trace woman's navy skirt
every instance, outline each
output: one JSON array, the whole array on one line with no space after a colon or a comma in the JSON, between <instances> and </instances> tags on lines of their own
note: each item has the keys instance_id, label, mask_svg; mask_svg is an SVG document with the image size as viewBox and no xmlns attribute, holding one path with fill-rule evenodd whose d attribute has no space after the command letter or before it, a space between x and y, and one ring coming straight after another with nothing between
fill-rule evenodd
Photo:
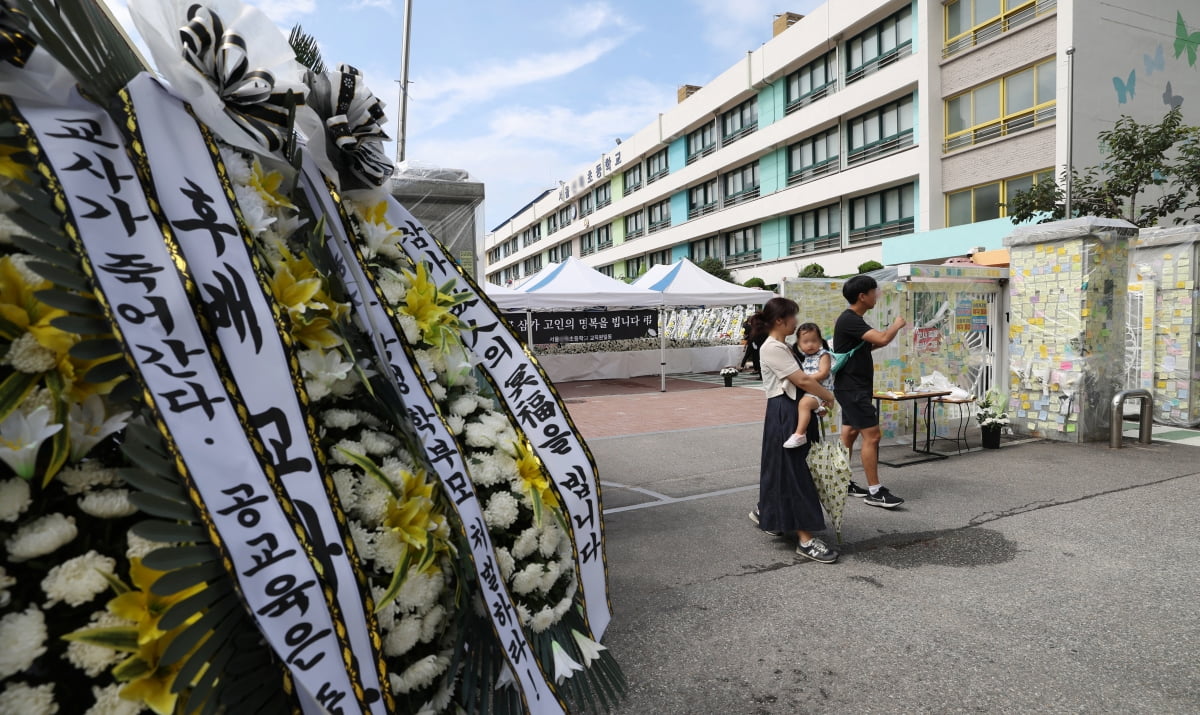
<instances>
[{"instance_id":1,"label":"woman's navy skirt","mask_svg":"<svg viewBox=\"0 0 1200 715\"><path fill-rule=\"evenodd\" d=\"M799 448L785 450L782 445L794 431L798 422L797 403L784 394L768 399L764 424L761 456L760 489L758 505L760 529L785 532L824 530L825 526L821 505L806 460L811 444L821 438L818 422L815 416L810 422L807 432L809 443Z\"/></svg>"}]
</instances>

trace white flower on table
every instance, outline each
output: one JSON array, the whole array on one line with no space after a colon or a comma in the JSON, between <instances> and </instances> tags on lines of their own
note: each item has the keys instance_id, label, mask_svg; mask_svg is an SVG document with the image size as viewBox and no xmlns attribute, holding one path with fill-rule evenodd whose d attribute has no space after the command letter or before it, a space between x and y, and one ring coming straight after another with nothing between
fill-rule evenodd
<instances>
[{"instance_id":1,"label":"white flower on table","mask_svg":"<svg viewBox=\"0 0 1200 715\"><path fill-rule=\"evenodd\" d=\"M23 408L15 409L0 425L0 460L4 461L17 475L25 479L32 479L38 451L44 442L62 429L62 424L51 423L52 415L50 409L44 406L39 406L27 414Z\"/></svg>"}]
</instances>

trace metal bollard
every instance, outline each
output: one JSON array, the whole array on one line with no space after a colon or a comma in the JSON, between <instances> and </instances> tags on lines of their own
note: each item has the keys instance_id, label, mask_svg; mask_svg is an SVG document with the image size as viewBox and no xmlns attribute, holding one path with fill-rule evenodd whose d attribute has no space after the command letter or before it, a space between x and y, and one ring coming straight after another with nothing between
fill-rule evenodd
<instances>
[{"instance_id":1,"label":"metal bollard","mask_svg":"<svg viewBox=\"0 0 1200 715\"><path fill-rule=\"evenodd\" d=\"M1144 389L1118 391L1111 400L1110 448L1118 449L1122 447L1123 435L1123 405L1127 398L1140 399L1139 441L1143 444L1150 444L1152 440L1152 423L1153 397L1149 391Z\"/></svg>"}]
</instances>

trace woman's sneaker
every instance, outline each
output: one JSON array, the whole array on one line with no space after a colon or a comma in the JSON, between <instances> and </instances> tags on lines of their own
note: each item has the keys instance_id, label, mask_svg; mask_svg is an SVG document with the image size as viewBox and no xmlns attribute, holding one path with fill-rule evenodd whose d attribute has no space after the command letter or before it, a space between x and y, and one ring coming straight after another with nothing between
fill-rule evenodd
<instances>
[{"instance_id":1,"label":"woman's sneaker","mask_svg":"<svg viewBox=\"0 0 1200 715\"><path fill-rule=\"evenodd\" d=\"M827 564L833 563L837 560L839 553L831 549L819 539L814 538L807 547L798 544L796 551L797 554L818 562Z\"/></svg>"},{"instance_id":2,"label":"woman's sneaker","mask_svg":"<svg viewBox=\"0 0 1200 715\"><path fill-rule=\"evenodd\" d=\"M759 515L759 511L757 508L749 513L750 520L756 525L760 525ZM769 535L777 537L782 536L782 532L763 529L759 526L760 530Z\"/></svg>"},{"instance_id":3,"label":"woman's sneaker","mask_svg":"<svg viewBox=\"0 0 1200 715\"><path fill-rule=\"evenodd\" d=\"M783 448L788 449L797 448L807 444L807 438L805 435L793 434L783 443Z\"/></svg>"},{"instance_id":4,"label":"woman's sneaker","mask_svg":"<svg viewBox=\"0 0 1200 715\"><path fill-rule=\"evenodd\" d=\"M870 492L856 484L855 482L851 481L848 487L848 496L862 498L869 496Z\"/></svg>"}]
</instances>

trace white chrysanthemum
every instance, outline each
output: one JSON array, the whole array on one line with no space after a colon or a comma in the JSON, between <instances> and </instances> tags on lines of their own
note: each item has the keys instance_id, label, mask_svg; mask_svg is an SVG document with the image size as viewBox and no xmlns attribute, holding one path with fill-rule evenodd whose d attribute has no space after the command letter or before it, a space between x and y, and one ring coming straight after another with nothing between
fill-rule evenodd
<instances>
[{"instance_id":1,"label":"white chrysanthemum","mask_svg":"<svg viewBox=\"0 0 1200 715\"><path fill-rule=\"evenodd\" d=\"M0 522L14 522L26 510L31 503L30 488L29 483L23 479L16 478L0 481Z\"/></svg>"},{"instance_id":2,"label":"white chrysanthemum","mask_svg":"<svg viewBox=\"0 0 1200 715\"><path fill-rule=\"evenodd\" d=\"M328 427L335 429L346 430L350 429L358 425L361 420L360 414L352 410L332 409L322 413L321 418L322 423Z\"/></svg>"},{"instance_id":3,"label":"white chrysanthemum","mask_svg":"<svg viewBox=\"0 0 1200 715\"><path fill-rule=\"evenodd\" d=\"M420 641L426 643L432 641L438 634L446 615L446 608L440 604L437 604L424 615L422 621L422 627Z\"/></svg>"},{"instance_id":4,"label":"white chrysanthemum","mask_svg":"<svg viewBox=\"0 0 1200 715\"><path fill-rule=\"evenodd\" d=\"M488 412L495 411L496 407L494 399L480 394L474 394L474 398L479 408Z\"/></svg>"},{"instance_id":5,"label":"white chrysanthemum","mask_svg":"<svg viewBox=\"0 0 1200 715\"><path fill-rule=\"evenodd\" d=\"M430 382L429 385L430 391L435 401L440 402L446 399L447 393L446 388L438 382Z\"/></svg>"},{"instance_id":6,"label":"white chrysanthemum","mask_svg":"<svg viewBox=\"0 0 1200 715\"><path fill-rule=\"evenodd\" d=\"M338 469L332 475L332 479L339 502L343 510L348 511L352 510L355 506L358 500L357 479L352 471L348 469Z\"/></svg>"},{"instance_id":7,"label":"white chrysanthemum","mask_svg":"<svg viewBox=\"0 0 1200 715\"><path fill-rule=\"evenodd\" d=\"M400 304L404 300L407 289L406 283L398 279L395 274L389 271L383 271L378 278L378 285L384 296L384 300L389 304L394 306Z\"/></svg>"},{"instance_id":8,"label":"white chrysanthemum","mask_svg":"<svg viewBox=\"0 0 1200 715\"><path fill-rule=\"evenodd\" d=\"M163 545L160 543L146 539L139 536L132 531L127 531L127 540L126 559L141 558Z\"/></svg>"},{"instance_id":9,"label":"white chrysanthemum","mask_svg":"<svg viewBox=\"0 0 1200 715\"><path fill-rule=\"evenodd\" d=\"M555 622L562 618L569 608L573 605L578 583L573 570L569 570L571 576L568 583L566 594L554 608ZM573 569L573 561L567 565L567 569Z\"/></svg>"},{"instance_id":10,"label":"white chrysanthemum","mask_svg":"<svg viewBox=\"0 0 1200 715\"><path fill-rule=\"evenodd\" d=\"M374 526L382 524L387 513L388 501L390 494L386 487L373 477L361 477L358 482L359 496L355 509L355 514L363 521L364 525Z\"/></svg>"},{"instance_id":11,"label":"white chrysanthemum","mask_svg":"<svg viewBox=\"0 0 1200 715\"><path fill-rule=\"evenodd\" d=\"M525 626L529 625L532 615L527 606L519 602L516 602L516 608L519 620L522 625Z\"/></svg>"},{"instance_id":12,"label":"white chrysanthemum","mask_svg":"<svg viewBox=\"0 0 1200 715\"><path fill-rule=\"evenodd\" d=\"M421 334L420 329L415 319L411 316L405 313L398 313L397 318L400 326L408 343L414 345L419 343L421 339Z\"/></svg>"},{"instance_id":13,"label":"white chrysanthemum","mask_svg":"<svg viewBox=\"0 0 1200 715\"><path fill-rule=\"evenodd\" d=\"M362 456L366 454L365 449L361 443L353 440L343 439L336 443L333 448L329 451L329 458L332 463L344 465L352 465L355 463L344 452Z\"/></svg>"},{"instance_id":14,"label":"white chrysanthemum","mask_svg":"<svg viewBox=\"0 0 1200 715\"><path fill-rule=\"evenodd\" d=\"M96 490L87 494L79 500L79 506L82 511L97 518L114 519L129 516L135 513L137 509L129 499L129 491L125 489Z\"/></svg>"},{"instance_id":15,"label":"white chrysanthemum","mask_svg":"<svg viewBox=\"0 0 1200 715\"><path fill-rule=\"evenodd\" d=\"M402 561L405 551L405 543L398 534L389 529L378 529L374 533L375 551L374 560L381 569L393 570Z\"/></svg>"},{"instance_id":16,"label":"white chrysanthemum","mask_svg":"<svg viewBox=\"0 0 1200 715\"><path fill-rule=\"evenodd\" d=\"M63 656L67 661L90 677L95 678L125 658L126 654L110 648L81 641L68 641L67 649ZM98 611L91 619L87 628L104 628L122 625L126 622L106 611Z\"/></svg>"},{"instance_id":17,"label":"white chrysanthemum","mask_svg":"<svg viewBox=\"0 0 1200 715\"><path fill-rule=\"evenodd\" d=\"M556 522L548 521L539 536L539 551L544 558L551 558L555 556L562 539L565 538L565 534Z\"/></svg>"},{"instance_id":18,"label":"white chrysanthemum","mask_svg":"<svg viewBox=\"0 0 1200 715\"><path fill-rule=\"evenodd\" d=\"M96 460L87 460L73 468L65 468L56 475L55 480L63 485L65 492L70 495L77 495L96 487L114 485L121 481L115 469L106 468Z\"/></svg>"},{"instance_id":19,"label":"white chrysanthemum","mask_svg":"<svg viewBox=\"0 0 1200 715\"><path fill-rule=\"evenodd\" d=\"M360 558L367 560L374 561L376 556L373 533L356 520L349 520L349 530L357 552Z\"/></svg>"},{"instance_id":20,"label":"white chrysanthemum","mask_svg":"<svg viewBox=\"0 0 1200 715\"><path fill-rule=\"evenodd\" d=\"M141 702L123 698L119 695L123 685L118 683L102 688L93 685L92 690L96 703L83 715L136 715L143 712L143 706Z\"/></svg>"},{"instance_id":21,"label":"white chrysanthemum","mask_svg":"<svg viewBox=\"0 0 1200 715\"><path fill-rule=\"evenodd\" d=\"M48 597L45 607L51 607L61 601L71 606L79 606L90 601L107 588L108 584L104 574L112 574L116 565L115 559L101 555L94 550L68 560L50 569L41 583L42 588Z\"/></svg>"},{"instance_id":22,"label":"white chrysanthemum","mask_svg":"<svg viewBox=\"0 0 1200 715\"><path fill-rule=\"evenodd\" d=\"M16 579L8 575L6 570L3 565L0 565L0 609L7 608L11 600L11 595L8 590L12 586L16 585Z\"/></svg>"},{"instance_id":23,"label":"white chrysanthemum","mask_svg":"<svg viewBox=\"0 0 1200 715\"><path fill-rule=\"evenodd\" d=\"M252 169L247 159L241 154L226 145L221 145L220 150L221 159L225 166L230 180L235 186L248 184L252 178Z\"/></svg>"},{"instance_id":24,"label":"white chrysanthemum","mask_svg":"<svg viewBox=\"0 0 1200 715\"><path fill-rule=\"evenodd\" d=\"M496 560L500 570L501 576L506 582L508 582L515 567L514 559L508 549L504 547L500 547L496 549Z\"/></svg>"},{"instance_id":25,"label":"white chrysanthemum","mask_svg":"<svg viewBox=\"0 0 1200 715\"><path fill-rule=\"evenodd\" d=\"M553 609L548 606L545 606L535 614L531 620L530 627L535 633L539 633L543 632L551 626L556 620Z\"/></svg>"},{"instance_id":26,"label":"white chrysanthemum","mask_svg":"<svg viewBox=\"0 0 1200 715\"><path fill-rule=\"evenodd\" d=\"M562 572L561 562L555 561L546 563L543 571L540 582L537 587L542 592L547 593L552 589Z\"/></svg>"},{"instance_id":27,"label":"white chrysanthemum","mask_svg":"<svg viewBox=\"0 0 1200 715\"><path fill-rule=\"evenodd\" d=\"M541 563L530 563L522 569L514 574L511 581L514 592L521 595L528 594L541 587L544 567Z\"/></svg>"},{"instance_id":28,"label":"white chrysanthemum","mask_svg":"<svg viewBox=\"0 0 1200 715\"><path fill-rule=\"evenodd\" d=\"M32 333L26 332L12 342L4 362L11 365L16 371L29 374L39 374L53 369L57 366L58 359L55 352L42 346Z\"/></svg>"},{"instance_id":29,"label":"white chrysanthemum","mask_svg":"<svg viewBox=\"0 0 1200 715\"><path fill-rule=\"evenodd\" d=\"M398 593L396 599L397 603L402 610L409 610L423 613L435 605L443 588L444 580L441 572L435 572L431 574L421 573L410 574Z\"/></svg>"},{"instance_id":30,"label":"white chrysanthemum","mask_svg":"<svg viewBox=\"0 0 1200 715\"><path fill-rule=\"evenodd\" d=\"M5 644L0 650L0 680L6 679L31 667L35 660L45 652L46 629L44 614L35 606L31 606L24 611L9 613L0 620L0 643Z\"/></svg>"},{"instance_id":31,"label":"white chrysanthemum","mask_svg":"<svg viewBox=\"0 0 1200 715\"><path fill-rule=\"evenodd\" d=\"M394 628L386 634L383 644L385 654L391 657L395 657L403 655L413 648L419 640L421 631L421 618L414 614L400 615Z\"/></svg>"},{"instance_id":32,"label":"white chrysanthemum","mask_svg":"<svg viewBox=\"0 0 1200 715\"><path fill-rule=\"evenodd\" d=\"M450 660L446 655L428 655L416 662L399 675L391 674L389 680L395 692L406 693L428 687L448 667Z\"/></svg>"},{"instance_id":33,"label":"white chrysanthemum","mask_svg":"<svg viewBox=\"0 0 1200 715\"><path fill-rule=\"evenodd\" d=\"M511 479L517 472L516 460L502 452L485 452L476 454L477 468L471 470L470 474L474 483L483 486L491 486Z\"/></svg>"},{"instance_id":34,"label":"white chrysanthemum","mask_svg":"<svg viewBox=\"0 0 1200 715\"><path fill-rule=\"evenodd\" d=\"M253 235L257 237L267 231L275 220L266 204L256 190L249 186L235 186L234 191L238 205L247 223L247 227Z\"/></svg>"},{"instance_id":35,"label":"white chrysanthemum","mask_svg":"<svg viewBox=\"0 0 1200 715\"><path fill-rule=\"evenodd\" d=\"M4 691L0 695L0 713L8 713L24 715L52 715L58 712L59 707L54 699L53 684L46 684L34 687L18 682L13 682L8 684Z\"/></svg>"},{"instance_id":36,"label":"white chrysanthemum","mask_svg":"<svg viewBox=\"0 0 1200 715\"><path fill-rule=\"evenodd\" d=\"M77 534L74 518L58 513L54 513L42 517L20 527L17 532L6 541L6 547L12 562L21 562L51 553L74 539Z\"/></svg>"},{"instance_id":37,"label":"white chrysanthemum","mask_svg":"<svg viewBox=\"0 0 1200 715\"><path fill-rule=\"evenodd\" d=\"M455 415L462 417L466 417L479 408L479 404L473 396L469 395L465 395L452 400L449 406L450 412Z\"/></svg>"},{"instance_id":38,"label":"white chrysanthemum","mask_svg":"<svg viewBox=\"0 0 1200 715\"><path fill-rule=\"evenodd\" d=\"M518 502L510 492L501 491L491 495L483 514L485 521L490 528L503 530L511 526L516 520L519 514Z\"/></svg>"},{"instance_id":39,"label":"white chrysanthemum","mask_svg":"<svg viewBox=\"0 0 1200 715\"><path fill-rule=\"evenodd\" d=\"M513 558L517 560L522 560L534 552L537 547L539 534L536 527L529 527L520 534L511 548Z\"/></svg>"},{"instance_id":40,"label":"white chrysanthemum","mask_svg":"<svg viewBox=\"0 0 1200 715\"><path fill-rule=\"evenodd\" d=\"M454 414L446 415L446 423L453 435L457 436L461 435L464 431L466 423L463 417Z\"/></svg>"},{"instance_id":41,"label":"white chrysanthemum","mask_svg":"<svg viewBox=\"0 0 1200 715\"><path fill-rule=\"evenodd\" d=\"M398 448L400 442L392 436L382 433L368 430L364 430L360 436L360 440L369 455L384 455L389 454Z\"/></svg>"},{"instance_id":42,"label":"white chrysanthemum","mask_svg":"<svg viewBox=\"0 0 1200 715\"><path fill-rule=\"evenodd\" d=\"M395 604L391 602L380 607L383 597L386 593L386 589L378 585L371 585L372 597L377 609L376 614L377 623L382 633L386 633L393 629L396 623L397 611Z\"/></svg>"},{"instance_id":43,"label":"white chrysanthemum","mask_svg":"<svg viewBox=\"0 0 1200 715\"><path fill-rule=\"evenodd\" d=\"M511 425L505 416L496 412L485 412L479 416L477 421L468 424L466 432L466 440L468 445L481 448L499 448L511 454L512 444L516 438Z\"/></svg>"}]
</instances>

